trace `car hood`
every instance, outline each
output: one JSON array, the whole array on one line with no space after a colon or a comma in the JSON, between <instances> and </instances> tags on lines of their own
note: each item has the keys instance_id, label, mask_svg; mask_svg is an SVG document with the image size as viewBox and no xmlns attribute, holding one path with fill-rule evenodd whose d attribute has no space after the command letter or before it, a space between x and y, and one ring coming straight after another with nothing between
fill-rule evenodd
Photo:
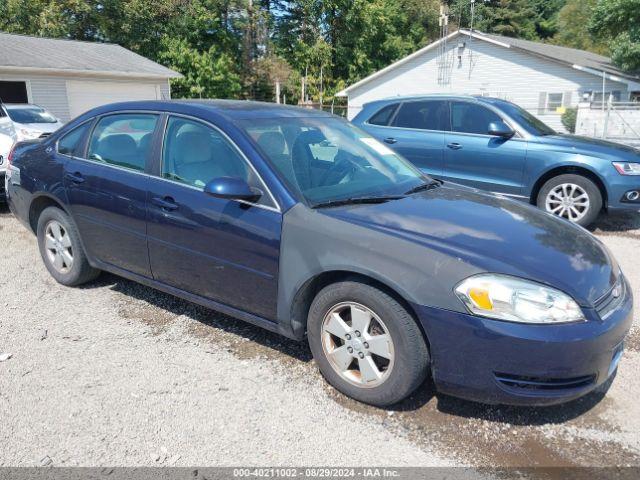
<instances>
[{"instance_id":1,"label":"car hood","mask_svg":"<svg viewBox=\"0 0 640 480\"><path fill-rule=\"evenodd\" d=\"M549 144L571 150L577 153L583 153L589 155L610 156L617 160L640 162L640 150L633 147L622 144L594 138L574 135L567 135L559 134L548 136L538 137L540 143Z\"/></svg>"},{"instance_id":2,"label":"car hood","mask_svg":"<svg viewBox=\"0 0 640 480\"><path fill-rule=\"evenodd\" d=\"M469 262L482 271L507 274L535 280L566 292L582 305L590 307L614 285L619 269L615 260L603 244L587 231L526 204L495 195L486 194L476 190L446 184L440 187L402 199L374 205L357 205L321 210L327 215L412 240L429 248L447 252L462 261Z\"/></svg>"}]
</instances>

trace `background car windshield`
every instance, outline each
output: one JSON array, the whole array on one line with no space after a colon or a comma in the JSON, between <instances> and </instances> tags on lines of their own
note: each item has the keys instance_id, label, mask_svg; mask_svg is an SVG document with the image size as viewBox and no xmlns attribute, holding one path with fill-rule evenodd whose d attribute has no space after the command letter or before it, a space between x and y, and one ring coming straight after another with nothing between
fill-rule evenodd
<instances>
[{"instance_id":1,"label":"background car windshield","mask_svg":"<svg viewBox=\"0 0 640 480\"><path fill-rule=\"evenodd\" d=\"M500 107L505 113L525 129L530 134L538 136L553 135L558 133L532 114L520 107L509 102L501 102Z\"/></svg>"},{"instance_id":2,"label":"background car windshield","mask_svg":"<svg viewBox=\"0 0 640 480\"><path fill-rule=\"evenodd\" d=\"M261 120L244 121L243 126L292 189L312 205L358 197L376 197L402 194L430 179L383 144L345 121L335 118L274 118Z\"/></svg>"},{"instance_id":3,"label":"background car windshield","mask_svg":"<svg viewBox=\"0 0 640 480\"><path fill-rule=\"evenodd\" d=\"M27 107L19 106L21 107L7 106L7 112L12 121L23 124L50 123L56 123L57 119L44 109L36 107Z\"/></svg>"}]
</instances>

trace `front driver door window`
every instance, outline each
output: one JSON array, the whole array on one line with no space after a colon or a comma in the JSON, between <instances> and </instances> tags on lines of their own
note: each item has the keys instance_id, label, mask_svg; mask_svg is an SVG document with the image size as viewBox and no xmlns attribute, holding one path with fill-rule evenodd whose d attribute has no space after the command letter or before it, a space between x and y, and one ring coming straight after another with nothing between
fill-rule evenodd
<instances>
[{"instance_id":1,"label":"front driver door window","mask_svg":"<svg viewBox=\"0 0 640 480\"><path fill-rule=\"evenodd\" d=\"M236 150L232 147L220 132L198 122L176 117L169 118L163 154L162 177L190 185L201 189L210 181L216 178L228 176L241 178L250 181L247 165Z\"/></svg>"},{"instance_id":2,"label":"front driver door window","mask_svg":"<svg viewBox=\"0 0 640 480\"><path fill-rule=\"evenodd\" d=\"M169 118L165 132L161 166L156 176L150 178L148 230L151 267L155 280L199 296L270 319L275 319L281 222L281 214L256 172L238 149L222 131L199 121L176 116ZM203 188L210 180L225 176L242 178L265 194L254 204L214 197L204 193Z\"/></svg>"},{"instance_id":3,"label":"front driver door window","mask_svg":"<svg viewBox=\"0 0 640 480\"><path fill-rule=\"evenodd\" d=\"M445 161L443 178L455 182L491 191L520 196L523 190L523 172L527 146L526 140L516 136L509 139L488 135L490 123L503 120L500 115L487 107L471 101L451 101L451 131L446 133Z\"/></svg>"}]
</instances>

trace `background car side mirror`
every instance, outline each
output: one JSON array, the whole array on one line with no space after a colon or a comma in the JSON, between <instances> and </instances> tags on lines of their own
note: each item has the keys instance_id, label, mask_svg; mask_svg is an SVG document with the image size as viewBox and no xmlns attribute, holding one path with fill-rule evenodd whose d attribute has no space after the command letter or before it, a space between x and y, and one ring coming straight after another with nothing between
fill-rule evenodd
<instances>
[{"instance_id":1,"label":"background car side mirror","mask_svg":"<svg viewBox=\"0 0 640 480\"><path fill-rule=\"evenodd\" d=\"M251 187L244 179L233 177L219 177L208 182L203 189L206 194L219 198L252 201L258 200L263 194L263 192L256 188Z\"/></svg>"},{"instance_id":2,"label":"background car side mirror","mask_svg":"<svg viewBox=\"0 0 640 480\"><path fill-rule=\"evenodd\" d=\"M488 134L491 135L500 137L505 138L510 138L515 135L515 131L504 122L502 121L496 121L489 124L488 130Z\"/></svg>"}]
</instances>

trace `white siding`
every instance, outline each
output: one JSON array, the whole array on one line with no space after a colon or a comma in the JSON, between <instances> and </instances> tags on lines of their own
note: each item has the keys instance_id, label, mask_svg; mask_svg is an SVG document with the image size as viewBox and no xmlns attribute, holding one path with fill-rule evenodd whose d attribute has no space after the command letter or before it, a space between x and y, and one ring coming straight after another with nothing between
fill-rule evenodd
<instances>
[{"instance_id":1,"label":"white siding","mask_svg":"<svg viewBox=\"0 0 640 480\"><path fill-rule=\"evenodd\" d=\"M63 122L67 122L70 118L69 105L67 95L66 83L65 79L53 77L32 77L30 81L31 85L31 102L41 106L49 111Z\"/></svg>"},{"instance_id":2,"label":"white siding","mask_svg":"<svg viewBox=\"0 0 640 480\"><path fill-rule=\"evenodd\" d=\"M170 84L168 80L167 81L161 84L160 85L161 95L161 99L166 100L167 100L171 99L171 95Z\"/></svg>"},{"instance_id":3,"label":"white siding","mask_svg":"<svg viewBox=\"0 0 640 480\"><path fill-rule=\"evenodd\" d=\"M161 99L161 90L160 85L156 83L144 82L122 81L85 79L69 80L66 83L66 88L69 105L69 110L71 117L76 117L92 109L106 104L113 103L140 100L157 100Z\"/></svg>"},{"instance_id":4,"label":"white siding","mask_svg":"<svg viewBox=\"0 0 640 480\"><path fill-rule=\"evenodd\" d=\"M468 37L461 36L450 41L448 46L450 65L448 72L448 84L439 83L438 48L433 49L358 87L349 93L349 119L353 118L366 102L401 95L437 93L480 94L504 98L517 104L537 115L553 128L562 129L559 114L546 112L540 116L538 109L541 93L565 93L565 106L576 106L582 94L587 91L602 91L602 78L525 52L475 39L470 42ZM620 91L623 99L628 94L626 84L606 80L606 91ZM461 62L458 61L457 46L459 40L464 40L466 44ZM472 51L473 65L470 73L470 57Z\"/></svg>"},{"instance_id":5,"label":"white siding","mask_svg":"<svg viewBox=\"0 0 640 480\"><path fill-rule=\"evenodd\" d=\"M4 74L0 66L0 80L13 80L26 82L30 102L42 106L64 122L71 120L72 116L70 110L67 86L67 82L82 81L82 77L76 76L38 75L25 73L18 75L14 73ZM155 99L170 99L169 85L167 80L117 79L87 77L86 82L98 82L123 86L130 85L135 86L146 85L153 86L157 92ZM109 99L105 98L103 103L108 103ZM131 101L139 98L132 96ZM100 99L98 98L96 104L100 104ZM138 88L132 88L133 92Z\"/></svg>"}]
</instances>

